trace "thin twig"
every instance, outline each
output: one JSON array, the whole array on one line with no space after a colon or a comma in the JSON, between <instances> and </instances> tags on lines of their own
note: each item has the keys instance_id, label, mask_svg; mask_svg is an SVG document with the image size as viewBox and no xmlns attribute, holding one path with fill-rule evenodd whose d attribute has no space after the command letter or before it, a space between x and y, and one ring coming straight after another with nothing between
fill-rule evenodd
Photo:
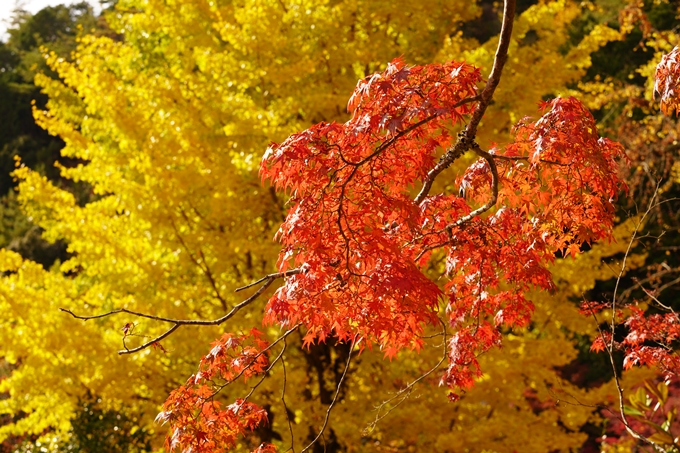
<instances>
[{"instance_id":1,"label":"thin twig","mask_svg":"<svg viewBox=\"0 0 680 453\"><path fill-rule=\"evenodd\" d=\"M307 451L321 438L322 438L330 417L331 412L336 403L344 381L350 366L353 348L356 343L357 336L356 335L351 344L346 364L340 380L336 388L336 391L334 397L329 406L326 412L324 421L322 427L317 435L306 447L301 450L301 453L305 453Z\"/></svg>"},{"instance_id":2,"label":"thin twig","mask_svg":"<svg viewBox=\"0 0 680 453\"><path fill-rule=\"evenodd\" d=\"M446 361L448 354L446 328L444 322L438 318L442 326L442 333L437 335L443 335L444 352L442 357L436 365L428 371L412 381L405 387L397 392L391 397L380 404L376 409L377 414L375 420L368 425L364 430L364 435L368 435L374 430L378 423L404 402L408 399L414 387L433 373L440 368L442 364ZM401 399L382 415L381 414L383 408L401 396Z\"/></svg>"},{"instance_id":3,"label":"thin twig","mask_svg":"<svg viewBox=\"0 0 680 453\"><path fill-rule=\"evenodd\" d=\"M228 386L239 379L253 364L255 364L258 358L276 346L279 342L287 340L285 339L300 327L303 323L298 323L287 331L273 342L250 358L251 359L251 363L245 367L237 374L225 383L219 386L208 398L212 398ZM270 371L274 364L271 364L263 373L265 374ZM281 357L281 353L274 362L275 363ZM255 387L255 388L260 385L261 381ZM247 397L251 396L252 390Z\"/></svg>"},{"instance_id":4,"label":"thin twig","mask_svg":"<svg viewBox=\"0 0 680 453\"><path fill-rule=\"evenodd\" d=\"M255 286L260 283L264 281L269 279L273 279L290 276L302 273L303 269L297 268L288 271L270 274L254 282L244 286L238 288L233 291L235 292L239 292L251 287Z\"/></svg>"},{"instance_id":5,"label":"thin twig","mask_svg":"<svg viewBox=\"0 0 680 453\"><path fill-rule=\"evenodd\" d=\"M609 357L617 390L619 402L619 410L622 422L628 433L634 438L648 443L656 450L660 452L667 452L662 446L652 441L648 438L634 430L630 425L625 412L623 389L621 385L620 378L615 362L613 354L615 343L614 335L616 324L616 301L618 289L623 275L627 266L627 261L637 237L637 235L645 220L655 206L654 201L658 195L659 184L658 183L656 189L649 203L648 208L639 220L632 234L624 256L616 282L612 298L611 308L612 312L610 324L611 332L611 337L609 343L605 349ZM604 334L598 326L601 336ZM603 343L605 339L603 336Z\"/></svg>"},{"instance_id":6,"label":"thin twig","mask_svg":"<svg viewBox=\"0 0 680 453\"><path fill-rule=\"evenodd\" d=\"M181 326L186 325L202 326L213 325L220 325L234 316L237 312L257 299L276 279L301 273L301 269L297 268L284 272L270 274L266 276L254 283L238 289L237 292L262 282L262 286L252 295L235 306L225 315L217 319L211 320L173 319L129 310L124 308L113 310L107 313L90 316L77 315L69 309L63 308L59 308L59 310L67 313L75 318L86 321L92 319L97 319L121 313L125 313L139 317L174 324L167 331L153 339L137 347L130 349L126 348L117 352L121 355L134 353L150 347L171 334Z\"/></svg>"},{"instance_id":7,"label":"thin twig","mask_svg":"<svg viewBox=\"0 0 680 453\"><path fill-rule=\"evenodd\" d=\"M289 433L291 437L291 442L290 447L287 451L291 451L295 453L294 442L294 433L293 429L292 422L287 404L285 400L285 396L287 383L287 374L285 362L285 357L282 357L281 364L282 362L283 376L283 381L281 393L281 399L286 417L288 425ZM286 345L286 340L284 340L284 348Z\"/></svg>"}]
</instances>

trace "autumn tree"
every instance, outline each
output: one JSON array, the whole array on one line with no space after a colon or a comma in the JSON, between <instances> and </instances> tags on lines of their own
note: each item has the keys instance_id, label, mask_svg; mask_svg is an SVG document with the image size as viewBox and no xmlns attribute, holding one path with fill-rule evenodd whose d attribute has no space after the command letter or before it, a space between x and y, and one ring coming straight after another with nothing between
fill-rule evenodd
<instances>
[{"instance_id":1,"label":"autumn tree","mask_svg":"<svg viewBox=\"0 0 680 453\"><path fill-rule=\"evenodd\" d=\"M53 55L48 61L62 80L36 79L51 98L46 111L36 110L38 122L65 141L64 155L88 163L60 170L64 178L90 183L97 197L85 204L25 167L17 169L22 206L50 240L65 239L73 257L50 272L3 251L2 305L12 314L2 338L2 355L19 366L1 385L11 393L1 411L29 415L0 432L67 433L78 393L99 394L107 409L126 407L150 415L174 389L159 419L172 425L171 446L258 448L261 442L303 446L320 439L331 445L358 437L356 425L333 422L329 409L363 420L369 415L371 446L426 445L445 452L455 434L438 432L427 439L411 439L402 429L410 423L392 409L412 393L418 382L439 382L438 364L449 364L443 379L451 388L457 430L502 404L468 390L474 382L491 396L501 384L527 412L509 417L503 433L531 422L547 428L536 451L558 437L563 448L576 448L584 437L567 433L592 420L592 409L566 411L546 405L546 385L535 385L519 372L508 373L508 383L488 381L483 372L503 373L511 356L518 364L544 360L536 375L563 385L550 367L567 364L575 353L569 337L557 326L534 328L528 324L532 311L548 325L555 311L568 314L570 327L580 331L588 321L573 321L574 308L527 293L531 290L594 286L595 274L586 278L560 261L552 277L547 268L556 255L579 255L577 262L590 270L617 247L585 259L578 253L594 240L610 238L614 212L612 202L622 185L613 168L622 147L598 136L594 119L575 98L559 98L545 103L539 120L520 119L536 110L534 103L583 77L593 51L622 33L599 24L574 43L567 43L565 30L581 11L574 3L539 2L515 17L506 11L499 57L493 65L497 38L480 44L450 25L475 18L478 6L310 2L303 5L278 2L229 3L124 1L108 19L124 39L84 38L71 63ZM449 427L452 420L436 387L426 387L425 407L439 408L437 426ZM512 448L513 439L492 439L477 425L468 442L493 442L497 450ZM126 319L106 317L80 324L55 310L61 307L83 316L125 312ZM281 192L277 195L256 175L262 150L274 139L260 173ZM230 291L267 275L245 300ZM351 116L345 124L344 107L356 78L363 78L350 103ZM265 307L263 293L285 275L285 282ZM230 401L214 393L211 382L229 383ZM285 248L275 269L277 245L269 240L278 229ZM219 336L210 353L195 368L202 345ZM387 414L401 421L393 427L371 422ZM370 395L383 386L396 386L397 395ZM504 333L515 348L494 349ZM123 336L122 360L109 354ZM395 59L386 70L370 75L400 54L415 67ZM324 122L285 140L286 135L319 121ZM229 325L202 329L186 328L185 324ZM507 51L511 57L496 90ZM382 409L375 417L367 408L377 403ZM539 80L525 76L531 70L544 74ZM261 328L262 312L270 324ZM239 436L256 428L249 439Z\"/></svg>"}]
</instances>

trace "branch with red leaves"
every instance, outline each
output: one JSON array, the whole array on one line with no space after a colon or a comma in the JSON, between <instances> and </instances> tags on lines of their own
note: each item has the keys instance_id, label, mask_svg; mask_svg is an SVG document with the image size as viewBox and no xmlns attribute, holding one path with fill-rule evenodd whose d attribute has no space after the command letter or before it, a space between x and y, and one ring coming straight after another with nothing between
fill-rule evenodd
<instances>
[{"instance_id":1,"label":"branch with red leaves","mask_svg":"<svg viewBox=\"0 0 680 453\"><path fill-rule=\"evenodd\" d=\"M201 360L198 372L190 377L185 384L172 391L155 421L164 424L169 424L170 434L166 440L166 450L173 451L180 447L183 451L212 452L223 451L233 448L240 437L268 422L267 411L247 401L277 362L282 359L285 350L285 339L300 327L296 325L287 331L272 343L268 343L261 332L254 328L249 334L239 335L225 334L213 343L210 353ZM244 398L240 398L226 408L214 398L228 386L243 376L245 382L259 375L260 379ZM269 351L280 342L284 342L284 346L274 360L270 362L268 358ZM261 444L253 453L275 452L276 448L270 444Z\"/></svg>"},{"instance_id":2,"label":"branch with red leaves","mask_svg":"<svg viewBox=\"0 0 680 453\"><path fill-rule=\"evenodd\" d=\"M396 59L384 71L360 81L348 105L353 117L344 124L322 123L270 147L262 161L261 174L279 190L291 192L289 213L276 236L284 244L278 263L280 270L305 265L310 271L290 278L267 304L265 322L302 322L307 328L305 344L333 337L345 342L359 334L367 345L377 344L390 359L404 348L423 348L421 334L426 325L436 323L441 301L445 301L450 325L456 330L450 341L450 364L443 381L453 389L469 388L480 373L477 356L500 342L500 326L520 326L528 323L534 306L524 296L531 288L553 289L553 283L547 268L556 254L577 255L583 245L611 237L614 213L613 201L625 187L617 174L618 160L624 157L622 146L599 136L593 115L576 99L556 99L542 104L543 116L537 121L524 120L514 128L515 140L501 149L482 150L473 138L499 79L511 28L513 5L508 1L497 59L488 83L479 94L480 69L461 62L411 67ZM467 195L429 194L437 174L468 149L481 157L455 180ZM424 273L434 253L445 254L447 282L442 289ZM466 128L456 139L448 131L468 120ZM413 199L410 190L421 181L422 192ZM447 150L437 163L436 151Z\"/></svg>"},{"instance_id":3,"label":"branch with red leaves","mask_svg":"<svg viewBox=\"0 0 680 453\"><path fill-rule=\"evenodd\" d=\"M645 212L641 215L632 234L620 267L611 301L607 302L585 302L582 308L583 313L592 316L598 325L599 332L590 349L597 352L605 351L608 355L618 395L620 421L630 436L651 446L658 452L676 452L680 441L670 433L671 419L665 425L658 425L650 420L642 409L646 407L643 387L638 388L638 396L632 395L629 400L640 409L626 408L624 394L614 354L616 350L624 353L623 366L625 370L638 366L657 367L668 382L680 374L680 357L675 349L680 338L680 316L672 307L661 302L657 296L664 290L678 283L679 278L651 290L644 286L652 280L658 280L661 275L675 272L669 267L641 281L636 281L636 287L641 289L653 306L653 310L643 309L635 299L626 305L625 300L632 292L633 288L623 291L624 298L618 293L622 278L627 269L627 263L640 231L646 220L657 207L676 199L659 200L659 181ZM659 99L662 112L668 115L680 112L680 49L676 46L670 53L664 56L656 68L654 93ZM657 430L649 436L644 435L631 424L630 415ZM646 383L647 388L658 398L657 408L665 402L666 397L661 390L666 384L655 387ZM612 313L606 327L601 327L597 315L607 308ZM623 327L627 333L621 341L616 338L616 327Z\"/></svg>"},{"instance_id":4,"label":"branch with red leaves","mask_svg":"<svg viewBox=\"0 0 680 453\"><path fill-rule=\"evenodd\" d=\"M430 170L423 181L423 187L415 199L415 203L421 204L428 194L436 177L467 151L476 147L475 139L478 127L493 97L495 90L500 82L503 68L506 62L512 34L515 11L515 1L505 1L501 32L492 70L486 85L479 97L479 101L466 128L459 135L456 144L445 153L435 167Z\"/></svg>"}]
</instances>

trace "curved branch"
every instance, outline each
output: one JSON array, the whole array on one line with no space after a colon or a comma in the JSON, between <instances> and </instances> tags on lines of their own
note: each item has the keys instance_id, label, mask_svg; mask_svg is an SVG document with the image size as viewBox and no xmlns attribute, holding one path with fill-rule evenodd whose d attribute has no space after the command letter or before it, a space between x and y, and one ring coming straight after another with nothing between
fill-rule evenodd
<instances>
[{"instance_id":1,"label":"curved branch","mask_svg":"<svg viewBox=\"0 0 680 453\"><path fill-rule=\"evenodd\" d=\"M487 108L500 81L503 68L507 60L509 47L512 33L515 11L515 0L505 0L504 4L503 21L498 45L492 69L487 83L479 97L480 101L477 105L467 126L459 135L458 140L442 157L438 163L430 170L424 179L422 189L414 200L416 204L422 203L428 194L436 177L467 151L473 148L478 126Z\"/></svg>"},{"instance_id":2,"label":"curved branch","mask_svg":"<svg viewBox=\"0 0 680 453\"><path fill-rule=\"evenodd\" d=\"M613 353L615 346L616 308L618 290L623 276L626 270L627 262L638 234L646 219L655 205L654 202L658 195L659 187L658 183L647 209L638 221L635 227L625 252L616 282L612 298L611 309L612 314L609 323L609 327L611 330L611 338L607 345L606 338L597 318L591 307L590 311L595 320L599 334L605 344L605 349L608 355L618 396L620 418L627 432L635 439L648 443L658 452L666 453L667 451L662 446L636 431L630 424L625 411L624 400L624 390L621 384L621 376L617 369Z\"/></svg>"},{"instance_id":3,"label":"curved branch","mask_svg":"<svg viewBox=\"0 0 680 453\"><path fill-rule=\"evenodd\" d=\"M480 215L487 211L497 204L498 196L499 174L495 160L496 156L483 150L475 142L472 147L476 154L483 158L488 162L492 176L492 181L491 185L492 195L490 199L484 205L479 208L460 218L455 222L446 226L445 229L449 236L447 241L425 247L416 257L414 261L418 262L423 255L428 252L445 246L450 243L453 238L452 233L453 228L457 227L471 220L476 216Z\"/></svg>"},{"instance_id":4,"label":"curved branch","mask_svg":"<svg viewBox=\"0 0 680 453\"><path fill-rule=\"evenodd\" d=\"M115 314L124 313L139 317L174 324L170 328L160 335L151 340L146 342L139 346L131 349L126 348L117 352L121 355L134 353L150 347L171 334L181 326L186 325L196 325L200 326L215 325L219 325L223 323L234 316L237 312L257 299L276 279L302 273L303 269L297 268L288 271L270 274L255 282L246 286L236 289L239 291L256 285L262 283L262 286L252 295L235 306L225 315L217 319L209 320L173 319L134 311L123 308L114 310L100 315L86 316L78 315L69 309L63 308L59 308L60 311L67 313L75 318L86 321L92 319L96 319L110 316Z\"/></svg>"}]
</instances>

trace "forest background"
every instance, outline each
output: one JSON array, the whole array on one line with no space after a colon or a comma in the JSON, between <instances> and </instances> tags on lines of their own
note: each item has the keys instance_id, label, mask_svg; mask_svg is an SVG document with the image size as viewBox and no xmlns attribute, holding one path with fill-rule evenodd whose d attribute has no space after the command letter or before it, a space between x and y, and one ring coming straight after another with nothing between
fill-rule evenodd
<instances>
[{"instance_id":1,"label":"forest background","mask_svg":"<svg viewBox=\"0 0 680 453\"><path fill-rule=\"evenodd\" d=\"M7 42L0 44L0 268L0 349L1 365L0 438L3 451L139 452L160 449L166 429L152 422L169 393L191 375L223 328L204 328L175 333L158 348L118 357L122 338L128 348L161 332L162 326L129 318L80 322L59 311L63 307L94 314L120 307L177 318L221 316L242 299L232 291L274 270L278 246L272 239L285 211L285 200L259 181L258 164L268 145L319 121L347 120L346 101L358 79L377 71L398 55L411 65L462 59L489 71L500 27L498 3L438 2L287 1L224 2L120 0L96 18L86 3L46 8L34 15L18 12ZM484 144L507 142L512 125L526 115L537 116L537 100L576 95L592 110L601 133L624 144L632 165L621 170L631 189L619 202L615 243L599 244L575 258L558 259L551 270L559 289L532 295L537 310L529 327L505 331L505 347L481 356L485 374L459 402L447 403L436 373L386 405L380 405L440 360L436 347L383 362L381 351L365 352L355 361L319 451L428 451L453 452L642 451L608 409L618 404L608 356L590 351L599 325L578 311L583 300L606 300L612 293L633 226L653 197L669 201L650 210L621 281L624 298L645 310L653 310L652 297L677 310L680 304L675 292L680 281L680 205L676 200L680 178L677 119L662 115L653 99L653 71L661 57L677 44L678 3L670 1L630 2L615 0L586 2L520 1L508 66L485 122ZM344 369L349 347L330 341L285 352L286 375L274 372L258 391L257 402L269 412L269 425L238 447L247 451L262 442L303 444L314 436ZM278 329L257 324L261 303L229 321L231 331L257 329L274 336ZM623 385L631 396L646 378L655 386L663 380L644 368L625 371ZM669 379L667 407L677 406L679 382ZM667 431L679 429L671 419Z\"/></svg>"}]
</instances>

